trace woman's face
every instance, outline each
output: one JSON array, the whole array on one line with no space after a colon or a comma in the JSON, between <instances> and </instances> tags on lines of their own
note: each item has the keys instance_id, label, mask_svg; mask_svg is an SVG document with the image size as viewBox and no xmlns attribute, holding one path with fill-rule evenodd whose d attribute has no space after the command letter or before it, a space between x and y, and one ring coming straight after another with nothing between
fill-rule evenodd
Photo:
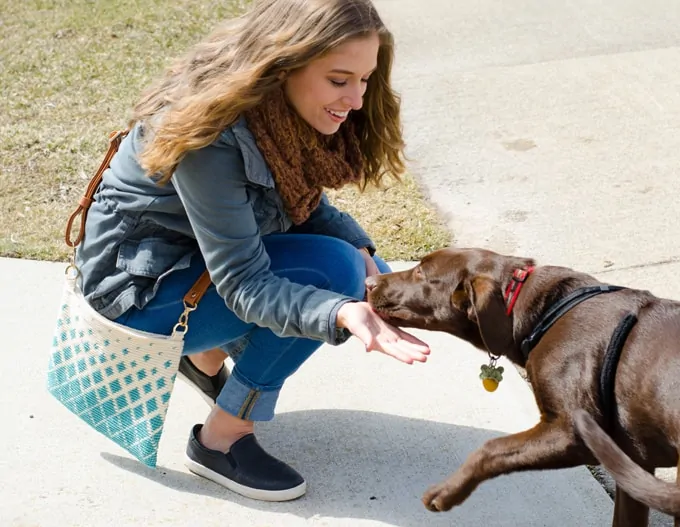
<instances>
[{"instance_id":1,"label":"woman's face","mask_svg":"<svg viewBox=\"0 0 680 527\"><path fill-rule=\"evenodd\" d=\"M380 42L378 34L350 40L334 48L331 52L303 67L290 73L284 83L284 89L287 97L295 109L304 120L322 134L330 135L336 132L352 110L361 109L363 96L366 90L368 77L377 68L377 59Z\"/></svg>"}]
</instances>

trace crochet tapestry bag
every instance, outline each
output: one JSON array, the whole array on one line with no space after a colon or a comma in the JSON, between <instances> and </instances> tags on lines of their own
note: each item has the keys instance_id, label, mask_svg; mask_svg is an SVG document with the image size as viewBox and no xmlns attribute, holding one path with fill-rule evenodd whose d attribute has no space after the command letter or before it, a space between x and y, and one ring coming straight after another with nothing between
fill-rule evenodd
<instances>
[{"instance_id":1,"label":"crochet tapestry bag","mask_svg":"<svg viewBox=\"0 0 680 527\"><path fill-rule=\"evenodd\" d=\"M73 249L73 256L65 271L65 281L51 347L47 375L47 390L71 412L93 428L119 445L146 465L156 467L158 448L184 344L184 336L188 329L188 318L211 283L209 275L205 272L184 297L184 310L170 335L155 334L131 329L107 319L92 308L85 299L79 286L80 272L76 265L75 254L76 248L83 239L86 216L102 177L128 130L111 133L109 149L104 160L89 185L76 210L68 219L65 236L66 244ZM74 220L81 215L79 232L75 240L70 237Z\"/></svg>"}]
</instances>

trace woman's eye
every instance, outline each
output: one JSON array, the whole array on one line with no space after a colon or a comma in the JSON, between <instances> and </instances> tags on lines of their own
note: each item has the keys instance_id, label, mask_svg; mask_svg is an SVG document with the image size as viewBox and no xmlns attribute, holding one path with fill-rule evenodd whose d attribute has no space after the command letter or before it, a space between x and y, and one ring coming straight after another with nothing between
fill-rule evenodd
<instances>
[{"instance_id":1,"label":"woman's eye","mask_svg":"<svg viewBox=\"0 0 680 527\"><path fill-rule=\"evenodd\" d=\"M347 81L342 81L332 80L331 78L330 83L337 87L342 87L346 85L347 83Z\"/></svg>"}]
</instances>

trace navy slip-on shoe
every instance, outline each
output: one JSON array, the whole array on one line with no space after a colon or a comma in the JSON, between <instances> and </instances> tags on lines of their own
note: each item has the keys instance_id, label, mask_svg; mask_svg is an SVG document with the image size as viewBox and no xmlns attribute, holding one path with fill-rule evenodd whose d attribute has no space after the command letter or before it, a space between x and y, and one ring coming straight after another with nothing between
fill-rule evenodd
<instances>
[{"instance_id":1,"label":"navy slip-on shoe","mask_svg":"<svg viewBox=\"0 0 680 527\"><path fill-rule=\"evenodd\" d=\"M196 424L192 430L186 452L186 466L191 472L211 480L245 497L265 501L288 501L301 497L306 491L306 483L303 477L290 466L267 453L259 444L253 434L248 434L234 443L228 453L208 449L201 444L198 437L202 425Z\"/></svg>"},{"instance_id":2,"label":"navy slip-on shoe","mask_svg":"<svg viewBox=\"0 0 680 527\"><path fill-rule=\"evenodd\" d=\"M210 406L214 406L217 397L226 383L229 373L228 368L223 364L219 372L214 376L207 375L202 372L190 361L188 356L181 356L179 364L178 377L189 384Z\"/></svg>"}]
</instances>

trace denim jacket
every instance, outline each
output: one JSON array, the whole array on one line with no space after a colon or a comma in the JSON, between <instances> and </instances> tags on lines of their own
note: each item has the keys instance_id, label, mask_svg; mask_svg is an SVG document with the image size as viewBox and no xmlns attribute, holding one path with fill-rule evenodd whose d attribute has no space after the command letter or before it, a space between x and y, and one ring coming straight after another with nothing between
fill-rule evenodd
<instances>
[{"instance_id":1,"label":"denim jacket","mask_svg":"<svg viewBox=\"0 0 680 527\"><path fill-rule=\"evenodd\" d=\"M140 125L135 126L124 140L106 172L88 214L84 239L77 251L77 262L81 272L83 293L92 307L109 319L115 319L134 306L141 309L154 297L161 281L171 272L188 267L192 256L200 250L217 290L230 310L244 321L269 328L279 336L302 336L338 345L348 338L347 331L336 331L335 319L339 306L352 299L333 292L293 283L272 273L260 236L290 230L293 224L285 212L272 175L243 118L227 129L209 146L188 153L178 165L169 183L161 186L145 175L137 161L142 135ZM346 241L358 248L367 247L372 254L376 247L353 218L332 206L324 194L321 203L304 224L295 227L295 231L329 235Z\"/></svg>"}]
</instances>

